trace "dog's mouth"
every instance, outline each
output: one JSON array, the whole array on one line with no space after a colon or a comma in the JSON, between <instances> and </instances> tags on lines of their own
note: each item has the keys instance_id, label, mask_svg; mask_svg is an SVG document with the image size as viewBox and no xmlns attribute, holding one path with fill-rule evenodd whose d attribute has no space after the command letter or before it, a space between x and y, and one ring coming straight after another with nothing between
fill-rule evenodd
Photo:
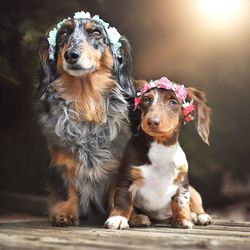
<instances>
[{"instance_id":1,"label":"dog's mouth","mask_svg":"<svg viewBox=\"0 0 250 250\"><path fill-rule=\"evenodd\" d=\"M149 130L145 130L143 129L144 132L151 137L158 141L159 139L159 141L168 140L174 136L174 131L172 130L167 131L169 132L163 131Z\"/></svg>"},{"instance_id":2,"label":"dog's mouth","mask_svg":"<svg viewBox=\"0 0 250 250\"><path fill-rule=\"evenodd\" d=\"M162 136L167 133L167 134L171 131L169 130L168 132L159 130L160 129L153 129L146 127L148 128L143 128L144 132L151 136Z\"/></svg>"},{"instance_id":3,"label":"dog's mouth","mask_svg":"<svg viewBox=\"0 0 250 250\"><path fill-rule=\"evenodd\" d=\"M76 77L80 77L92 72L95 70L95 66L93 65L88 65L84 66L80 64L77 63L71 64L65 62L63 67L65 71L66 71L71 75Z\"/></svg>"},{"instance_id":4,"label":"dog's mouth","mask_svg":"<svg viewBox=\"0 0 250 250\"><path fill-rule=\"evenodd\" d=\"M70 70L77 71L93 71L94 70L94 66L91 66L87 68L85 66L85 68L80 65L76 64L72 65L69 64L67 68Z\"/></svg>"},{"instance_id":5,"label":"dog's mouth","mask_svg":"<svg viewBox=\"0 0 250 250\"><path fill-rule=\"evenodd\" d=\"M149 135L155 137L168 136L172 134L175 129L175 128L169 126L168 128L164 127L165 128L159 127L155 128L151 128L148 126L144 124L143 123L141 127L144 132Z\"/></svg>"}]
</instances>

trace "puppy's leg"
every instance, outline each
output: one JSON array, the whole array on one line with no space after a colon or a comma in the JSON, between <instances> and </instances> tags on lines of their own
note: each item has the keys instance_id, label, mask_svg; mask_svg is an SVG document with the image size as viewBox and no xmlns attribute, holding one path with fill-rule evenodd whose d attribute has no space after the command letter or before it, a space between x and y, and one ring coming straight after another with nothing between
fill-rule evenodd
<instances>
[{"instance_id":1,"label":"puppy's leg","mask_svg":"<svg viewBox=\"0 0 250 250\"><path fill-rule=\"evenodd\" d=\"M123 166L122 170L122 174L120 176L119 184L115 192L112 210L104 226L111 229L120 229L129 228L128 222L130 218L131 214L133 210L133 204L135 196L137 190L143 183L143 178L140 170L137 166L129 167Z\"/></svg>"},{"instance_id":2,"label":"puppy's leg","mask_svg":"<svg viewBox=\"0 0 250 250\"><path fill-rule=\"evenodd\" d=\"M75 162L73 156L67 153L63 152L54 151L50 150L52 158L51 163L49 177L49 186L50 190L49 205L49 214L51 219L52 225L57 226L66 226L77 225L79 224L78 203L78 197L76 189L73 184L70 180L74 172L75 166Z\"/></svg>"},{"instance_id":3,"label":"puppy's leg","mask_svg":"<svg viewBox=\"0 0 250 250\"><path fill-rule=\"evenodd\" d=\"M187 185L181 185L178 189L177 193L176 194L172 199L171 205L172 209L173 219L172 224L174 227L185 228L192 228L193 226L193 224L190 215L189 202L190 198L189 194L188 187Z\"/></svg>"},{"instance_id":4,"label":"puppy's leg","mask_svg":"<svg viewBox=\"0 0 250 250\"><path fill-rule=\"evenodd\" d=\"M129 225L132 226L150 226L151 224L151 222L148 216L143 214L137 214L134 209L133 210L130 217L129 221Z\"/></svg>"},{"instance_id":5,"label":"puppy's leg","mask_svg":"<svg viewBox=\"0 0 250 250\"><path fill-rule=\"evenodd\" d=\"M200 225L207 225L212 223L212 218L205 212L203 207L202 204L202 200L200 195L193 187L189 186L190 198L190 209L192 218L194 223Z\"/></svg>"},{"instance_id":6,"label":"puppy's leg","mask_svg":"<svg viewBox=\"0 0 250 250\"><path fill-rule=\"evenodd\" d=\"M106 221L104 226L107 228L112 229L124 229L129 228L128 220L129 220L131 213L133 209L133 195L132 191L129 190L129 187L123 186L125 187L118 187L116 190L114 198L114 203L113 208L110 214L108 219Z\"/></svg>"}]
</instances>

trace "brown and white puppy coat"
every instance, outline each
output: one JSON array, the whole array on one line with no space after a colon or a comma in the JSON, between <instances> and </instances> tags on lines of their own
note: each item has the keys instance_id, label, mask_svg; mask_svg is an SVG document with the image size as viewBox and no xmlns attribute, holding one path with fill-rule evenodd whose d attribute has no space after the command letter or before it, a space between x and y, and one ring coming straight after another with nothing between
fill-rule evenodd
<instances>
[{"instance_id":1,"label":"brown and white puppy coat","mask_svg":"<svg viewBox=\"0 0 250 250\"><path fill-rule=\"evenodd\" d=\"M105 224L106 228L117 229L122 229L127 228L131 225L150 225L150 220L157 221L165 221L172 217L172 224L177 227L192 228L193 223L204 225L211 223L211 218L203 209L200 194L188 185L188 163L184 152L179 144L178 139L179 132L185 118L182 111L183 107L181 102L173 91L164 89L154 88L142 95L139 107L141 111L141 128L138 134L133 136L129 142L121 166L119 183L115 193L113 208L108 219ZM192 88L187 88L189 99L193 99L195 107L196 123L198 132L204 141L208 143L210 116L210 109L207 105L204 93ZM136 214L134 210L138 210L144 214Z\"/></svg>"},{"instance_id":2,"label":"brown and white puppy coat","mask_svg":"<svg viewBox=\"0 0 250 250\"><path fill-rule=\"evenodd\" d=\"M108 193L118 171L120 161L126 144L130 137L128 115L134 94L134 89L131 74L131 61L130 46L125 37L121 36L119 40L119 56L114 52L110 36L107 31L108 24L98 18L91 18L89 14L84 12L84 18L70 18L59 23L56 31L55 44L51 60L51 44L47 38L41 44L39 52L40 56L40 79L39 98L37 106L40 122L47 140L51 158L49 170L49 189L50 193L49 204L49 213L53 226L69 226L78 224L80 215L86 217L93 208L106 218L108 206Z\"/></svg>"}]
</instances>

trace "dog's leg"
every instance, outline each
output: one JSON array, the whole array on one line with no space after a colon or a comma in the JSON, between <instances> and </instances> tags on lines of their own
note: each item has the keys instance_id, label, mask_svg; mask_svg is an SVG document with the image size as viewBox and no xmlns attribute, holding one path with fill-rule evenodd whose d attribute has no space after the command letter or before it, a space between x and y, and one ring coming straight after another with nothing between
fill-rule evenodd
<instances>
[{"instance_id":1,"label":"dog's leg","mask_svg":"<svg viewBox=\"0 0 250 250\"><path fill-rule=\"evenodd\" d=\"M73 174L75 169L75 162L73 156L67 153L55 151L50 149L52 158L51 163L49 177L50 198L49 199L49 214L51 219L52 225L57 226L66 226L77 225L79 224L78 203L78 197L76 189L73 184L70 180Z\"/></svg>"},{"instance_id":2,"label":"dog's leg","mask_svg":"<svg viewBox=\"0 0 250 250\"><path fill-rule=\"evenodd\" d=\"M108 219L106 221L104 226L107 228L112 229L122 229L129 228L128 220L130 219L130 216L133 209L133 193L128 186L122 187L118 187L116 190L114 198L114 203L113 208L110 214Z\"/></svg>"},{"instance_id":3,"label":"dog's leg","mask_svg":"<svg viewBox=\"0 0 250 250\"><path fill-rule=\"evenodd\" d=\"M58 196L56 201L55 201L52 193L50 201L49 208L49 213L51 220L53 226L63 226L61 227L68 226L74 226L79 224L78 207L78 199L77 194L75 188L71 186L71 187L68 188L68 199L64 200L60 200Z\"/></svg>"},{"instance_id":4,"label":"dog's leg","mask_svg":"<svg viewBox=\"0 0 250 250\"><path fill-rule=\"evenodd\" d=\"M189 202L190 198L188 189L187 185L181 185L178 189L177 193L176 194L172 199L171 205L172 209L173 219L172 224L174 227L185 228L192 228L193 226L193 222L192 224L190 213Z\"/></svg>"},{"instance_id":5,"label":"dog's leg","mask_svg":"<svg viewBox=\"0 0 250 250\"><path fill-rule=\"evenodd\" d=\"M134 209L133 210L130 217L129 221L129 225L132 226L150 226L151 224L151 222L148 216L143 214L137 214Z\"/></svg>"},{"instance_id":6,"label":"dog's leg","mask_svg":"<svg viewBox=\"0 0 250 250\"><path fill-rule=\"evenodd\" d=\"M133 209L133 204L135 196L139 186L143 185L143 178L139 169L135 166L133 167L124 167L120 176L119 184L115 191L113 203L111 212L104 226L111 229L122 229L129 228L128 220L130 220Z\"/></svg>"},{"instance_id":7,"label":"dog's leg","mask_svg":"<svg viewBox=\"0 0 250 250\"><path fill-rule=\"evenodd\" d=\"M114 199L117 186L116 179L113 179L111 182L111 183L108 190L108 202L109 206L108 208L109 210L108 209L109 213L114 207Z\"/></svg>"},{"instance_id":8,"label":"dog's leg","mask_svg":"<svg viewBox=\"0 0 250 250\"><path fill-rule=\"evenodd\" d=\"M207 225L212 223L212 218L205 212L203 207L202 204L202 200L200 195L193 187L189 186L190 198L190 206L191 216L194 223L194 224L203 225Z\"/></svg>"}]
</instances>

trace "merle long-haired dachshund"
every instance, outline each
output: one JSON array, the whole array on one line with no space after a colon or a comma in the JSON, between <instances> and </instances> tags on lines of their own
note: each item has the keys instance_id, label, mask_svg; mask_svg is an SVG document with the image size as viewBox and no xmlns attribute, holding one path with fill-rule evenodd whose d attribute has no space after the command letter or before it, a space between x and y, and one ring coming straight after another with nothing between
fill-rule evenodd
<instances>
[{"instance_id":1,"label":"merle long-haired dachshund","mask_svg":"<svg viewBox=\"0 0 250 250\"><path fill-rule=\"evenodd\" d=\"M51 159L49 170L50 175L49 182L49 215L54 226L78 225L80 215L87 216L90 209L94 207L97 211L102 212L108 207L109 192L112 188L112 184L118 170L119 162L130 133L128 117L129 113L130 101L134 95L134 90L131 75L131 50L128 40L119 34L116 29L111 27L97 16L90 17L90 14L82 11L75 14L74 18L69 18L62 21L50 32L48 37L41 43L39 52L40 58L40 85L38 90L39 98L37 106L40 122L47 140Z\"/></svg>"}]
</instances>

